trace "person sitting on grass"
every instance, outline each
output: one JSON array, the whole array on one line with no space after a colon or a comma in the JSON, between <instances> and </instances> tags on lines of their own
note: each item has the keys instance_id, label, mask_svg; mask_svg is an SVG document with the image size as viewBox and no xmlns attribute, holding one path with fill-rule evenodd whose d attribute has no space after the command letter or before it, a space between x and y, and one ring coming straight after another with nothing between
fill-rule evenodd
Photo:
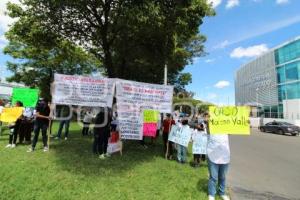
<instances>
[{"instance_id":1,"label":"person sitting on grass","mask_svg":"<svg viewBox=\"0 0 300 200\"><path fill-rule=\"evenodd\" d=\"M33 152L35 149L38 139L40 131L41 129L42 133L43 144L44 146L43 151L46 152L48 151L47 138L47 130L49 125L49 121L52 119L49 117L50 113L50 108L46 99L41 99L36 108L36 118L34 124L34 136L32 144L32 147L26 152Z\"/></svg>"},{"instance_id":2,"label":"person sitting on grass","mask_svg":"<svg viewBox=\"0 0 300 200\"><path fill-rule=\"evenodd\" d=\"M218 190L219 188L219 196L220 194L222 200L230 200L230 199L226 194L226 175L229 167L230 159L230 155L229 140L228 135L211 135L209 131L208 134L208 142L207 149L209 177L208 186L208 199L211 200L215 200L215 196L217 191L217 184L219 185ZM207 125L207 130L209 130L209 125L208 121L209 119L209 115L207 114L204 116L206 117L205 121Z\"/></svg>"},{"instance_id":3,"label":"person sitting on grass","mask_svg":"<svg viewBox=\"0 0 300 200\"><path fill-rule=\"evenodd\" d=\"M186 147L182 145L177 144L177 156L178 162L184 164L186 162L187 156L187 147ZM183 119L182 122L182 127L180 129L180 133L183 133L181 132L185 130L183 129L189 129L188 121L187 119Z\"/></svg>"},{"instance_id":4,"label":"person sitting on grass","mask_svg":"<svg viewBox=\"0 0 300 200\"><path fill-rule=\"evenodd\" d=\"M19 132L20 132L20 129L22 114L17 120L16 122L9 125L10 132L9 139L9 144L5 147L8 148L15 148L16 146L16 144ZM18 100L15 104L15 107L23 107L23 103L19 101Z\"/></svg>"}]
</instances>

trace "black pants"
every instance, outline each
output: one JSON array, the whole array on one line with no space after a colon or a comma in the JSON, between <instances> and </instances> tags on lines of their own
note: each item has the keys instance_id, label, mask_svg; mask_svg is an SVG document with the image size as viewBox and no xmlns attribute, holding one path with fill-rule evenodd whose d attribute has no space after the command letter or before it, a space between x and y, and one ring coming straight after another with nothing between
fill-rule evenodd
<instances>
[{"instance_id":1,"label":"black pants","mask_svg":"<svg viewBox=\"0 0 300 200\"><path fill-rule=\"evenodd\" d=\"M37 121L36 121L34 125L34 136L32 144L32 149L35 149L35 147L37 143L40 131L40 130L42 131L42 135L43 143L44 147L47 147L47 132L48 124L46 123L41 122Z\"/></svg>"},{"instance_id":2,"label":"black pants","mask_svg":"<svg viewBox=\"0 0 300 200\"><path fill-rule=\"evenodd\" d=\"M84 122L83 123L82 135L88 135L90 123Z\"/></svg>"},{"instance_id":3,"label":"black pants","mask_svg":"<svg viewBox=\"0 0 300 200\"><path fill-rule=\"evenodd\" d=\"M200 154L195 154L193 155L194 157L194 163L196 164L200 164L201 158L200 160L201 156Z\"/></svg>"},{"instance_id":4,"label":"black pants","mask_svg":"<svg viewBox=\"0 0 300 200\"><path fill-rule=\"evenodd\" d=\"M15 125L12 127L10 127L14 129L11 131L10 130L9 140L9 144L16 144L16 143L18 136L18 135L20 131L20 124L21 124L19 120L17 121L16 121Z\"/></svg>"},{"instance_id":5,"label":"black pants","mask_svg":"<svg viewBox=\"0 0 300 200\"><path fill-rule=\"evenodd\" d=\"M168 140L168 133L164 132L163 135L164 150L165 154L167 151L167 144L169 145L168 156L168 157L172 155L173 155L173 142L169 141Z\"/></svg>"},{"instance_id":6,"label":"black pants","mask_svg":"<svg viewBox=\"0 0 300 200\"><path fill-rule=\"evenodd\" d=\"M19 143L23 143L25 138L26 143L31 141L31 135L33 123L32 122L28 120L23 120L25 121L22 121L19 134Z\"/></svg>"},{"instance_id":7,"label":"black pants","mask_svg":"<svg viewBox=\"0 0 300 200\"><path fill-rule=\"evenodd\" d=\"M109 136L108 138L108 133L94 133L94 137L93 152L96 154L102 155L100 154L106 154L107 152L108 140Z\"/></svg>"}]
</instances>

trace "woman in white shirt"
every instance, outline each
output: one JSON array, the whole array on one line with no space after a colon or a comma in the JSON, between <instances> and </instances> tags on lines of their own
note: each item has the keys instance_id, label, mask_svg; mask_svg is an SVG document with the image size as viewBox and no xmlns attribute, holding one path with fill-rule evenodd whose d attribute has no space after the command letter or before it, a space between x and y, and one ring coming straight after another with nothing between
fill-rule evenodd
<instances>
[{"instance_id":1,"label":"woman in white shirt","mask_svg":"<svg viewBox=\"0 0 300 200\"><path fill-rule=\"evenodd\" d=\"M209 175L208 188L209 200L215 200L215 196L217 192L216 186L219 185L219 194L223 200L229 200L229 198L226 194L226 176L228 169L230 161L230 152L228 135L221 134L219 135L213 135L209 134L209 128L208 124L209 116L208 114L205 114L205 122L208 135L208 141L207 150Z\"/></svg>"}]
</instances>

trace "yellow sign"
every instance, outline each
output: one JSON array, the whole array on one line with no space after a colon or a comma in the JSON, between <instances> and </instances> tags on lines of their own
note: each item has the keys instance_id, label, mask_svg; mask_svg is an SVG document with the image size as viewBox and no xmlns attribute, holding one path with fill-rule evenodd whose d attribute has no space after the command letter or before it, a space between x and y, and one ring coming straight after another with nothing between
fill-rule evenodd
<instances>
[{"instance_id":1,"label":"yellow sign","mask_svg":"<svg viewBox=\"0 0 300 200\"><path fill-rule=\"evenodd\" d=\"M18 118L22 115L23 111L23 107L14 107L12 108L3 108L3 110L0 116L0 121L7 123L12 123L16 121L17 121Z\"/></svg>"},{"instance_id":2,"label":"yellow sign","mask_svg":"<svg viewBox=\"0 0 300 200\"><path fill-rule=\"evenodd\" d=\"M209 122L209 126L210 134L225 134L246 135L250 135L250 123L249 118L250 112L250 108L246 106L225 106L221 107L211 106L209 108L209 113L210 117Z\"/></svg>"},{"instance_id":3,"label":"yellow sign","mask_svg":"<svg viewBox=\"0 0 300 200\"><path fill-rule=\"evenodd\" d=\"M159 111L153 110L144 110L143 115L143 122L146 123L157 123L158 121Z\"/></svg>"}]
</instances>

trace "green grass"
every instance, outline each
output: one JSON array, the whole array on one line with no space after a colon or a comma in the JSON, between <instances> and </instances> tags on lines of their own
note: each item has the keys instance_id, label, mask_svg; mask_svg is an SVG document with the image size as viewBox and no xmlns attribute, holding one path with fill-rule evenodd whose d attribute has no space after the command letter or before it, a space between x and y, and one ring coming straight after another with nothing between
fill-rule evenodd
<instances>
[{"instance_id":1,"label":"green grass","mask_svg":"<svg viewBox=\"0 0 300 200\"><path fill-rule=\"evenodd\" d=\"M102 160L92 154L92 137L82 137L80 133L80 127L75 123L70 126L70 135L68 141L51 141L50 152L44 153L42 149L41 135L35 152L31 153L26 152L28 146L18 146L14 149L5 149L8 139L8 130L0 137L0 199L7 200L11 199L18 200L35 200L39 199L43 200L48 199L59 200L70 199L94 199L109 200L107 199L126 200L138 199L145 200L176 199L180 200L193 199L203 200L207 199L207 181L208 175L206 163L200 168L194 169L188 164L183 165L179 164L175 161L168 161L163 158L161 139L160 137L158 143L144 150L137 141L128 141L124 142L123 157L116 153L110 159ZM56 133L57 127L57 123L53 127L54 133ZM189 160L191 160L193 155L189 154Z\"/></svg>"}]
</instances>

